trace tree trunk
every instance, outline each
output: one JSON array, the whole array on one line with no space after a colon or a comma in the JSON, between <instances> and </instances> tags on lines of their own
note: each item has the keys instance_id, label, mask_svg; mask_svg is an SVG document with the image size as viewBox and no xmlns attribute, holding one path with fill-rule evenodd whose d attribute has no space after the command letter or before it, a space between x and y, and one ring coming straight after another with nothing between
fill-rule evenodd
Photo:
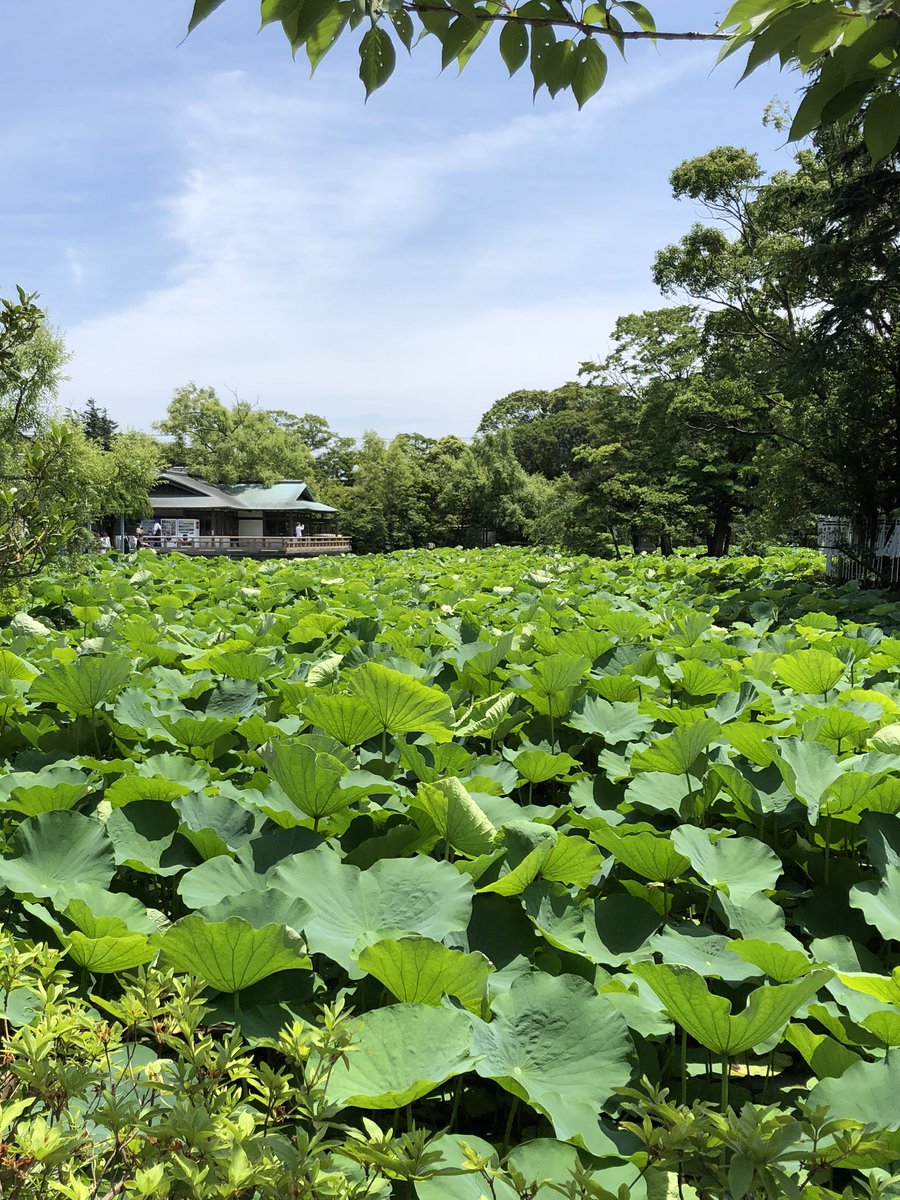
<instances>
[{"instance_id":1,"label":"tree trunk","mask_svg":"<svg viewBox=\"0 0 900 1200\"><path fill-rule=\"evenodd\" d=\"M714 528L707 536L707 548L709 557L720 557L727 553L731 537L730 512L722 512L717 515Z\"/></svg>"},{"instance_id":2,"label":"tree trunk","mask_svg":"<svg viewBox=\"0 0 900 1200\"><path fill-rule=\"evenodd\" d=\"M663 556L668 557L673 553L673 546L671 536L667 531L660 534L660 551Z\"/></svg>"}]
</instances>

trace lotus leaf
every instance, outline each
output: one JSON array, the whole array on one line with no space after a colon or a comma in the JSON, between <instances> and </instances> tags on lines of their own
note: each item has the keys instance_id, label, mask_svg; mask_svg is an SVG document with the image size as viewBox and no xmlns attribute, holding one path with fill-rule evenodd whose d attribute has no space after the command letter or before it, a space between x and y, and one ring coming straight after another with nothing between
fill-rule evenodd
<instances>
[{"instance_id":1,"label":"lotus leaf","mask_svg":"<svg viewBox=\"0 0 900 1200\"><path fill-rule=\"evenodd\" d=\"M112 879L115 869L113 848L103 826L95 819L72 812L44 812L24 820L12 836L14 857L0 860L0 880L15 894L49 897L55 901L66 894L75 885L95 883L105 888Z\"/></svg>"},{"instance_id":2,"label":"lotus leaf","mask_svg":"<svg viewBox=\"0 0 900 1200\"><path fill-rule=\"evenodd\" d=\"M127 657L111 656L82 656L76 663L58 665L49 669L32 683L29 696L32 700L50 702L77 716L90 716L100 704L111 699L124 685L134 669Z\"/></svg>"},{"instance_id":3,"label":"lotus leaf","mask_svg":"<svg viewBox=\"0 0 900 1200\"><path fill-rule=\"evenodd\" d=\"M841 660L828 652L818 649L806 649L792 652L777 658L773 664L773 672L780 681L797 692L812 694L826 695L844 675L846 668Z\"/></svg>"},{"instance_id":4,"label":"lotus leaf","mask_svg":"<svg viewBox=\"0 0 900 1200\"><path fill-rule=\"evenodd\" d=\"M324 954L345 968L354 979L361 975L353 949L382 939L384 930L398 930L407 934L419 934L438 940L466 928L470 917L473 888L471 880L449 864L422 857L414 859L381 860L365 871L342 863L332 852L318 850L293 855L273 870L270 884L290 897L301 897L314 911L305 929L311 951Z\"/></svg>"},{"instance_id":5,"label":"lotus leaf","mask_svg":"<svg viewBox=\"0 0 900 1200\"><path fill-rule=\"evenodd\" d=\"M364 1014L352 1023L353 1053L335 1067L328 1081L327 1096L330 1103L377 1109L395 1109L426 1095L440 1084L471 1069L473 1065L471 1017L462 1011L423 1004L395 1004Z\"/></svg>"},{"instance_id":6,"label":"lotus leaf","mask_svg":"<svg viewBox=\"0 0 900 1200\"><path fill-rule=\"evenodd\" d=\"M241 917L230 917L225 921L207 922L199 914L189 914L167 929L161 940L161 949L166 962L176 969L197 975L217 990L229 993L240 991L275 973L309 965L303 942L296 933L282 925L273 923L257 928Z\"/></svg>"},{"instance_id":7,"label":"lotus leaf","mask_svg":"<svg viewBox=\"0 0 900 1200\"><path fill-rule=\"evenodd\" d=\"M366 973L374 976L401 1002L438 1005L443 996L452 996L473 1013L480 1014L485 1000L487 981L494 967L484 955L453 950L430 938L407 937L399 939L386 939L365 947L358 956L359 965Z\"/></svg>"},{"instance_id":8,"label":"lotus leaf","mask_svg":"<svg viewBox=\"0 0 900 1200\"><path fill-rule=\"evenodd\" d=\"M560 1140L576 1140L587 1149L602 1153L606 1143L598 1124L598 1113L630 1079L633 1044L624 1019L612 1004L585 981L572 975L552 976L534 973L516 979L508 991L494 998L492 1022L474 1021L472 1042L477 1074L497 1081L505 1089L548 1116Z\"/></svg>"},{"instance_id":9,"label":"lotus leaf","mask_svg":"<svg viewBox=\"0 0 900 1200\"><path fill-rule=\"evenodd\" d=\"M719 836L715 838L709 831L685 824L672 833L672 841L677 851L687 857L696 873L711 887L724 889L733 902L740 903L750 899L757 893L773 889L783 870L783 865L777 855L764 844L751 838Z\"/></svg>"},{"instance_id":10,"label":"lotus leaf","mask_svg":"<svg viewBox=\"0 0 900 1200\"><path fill-rule=\"evenodd\" d=\"M697 759L720 734L721 728L718 722L709 718L702 718L689 725L680 726L667 736L657 739L648 747L636 750L631 761L633 769L684 775L688 774Z\"/></svg>"},{"instance_id":11,"label":"lotus leaf","mask_svg":"<svg viewBox=\"0 0 900 1200\"><path fill-rule=\"evenodd\" d=\"M745 1011L733 1016L731 1001L710 992L703 978L688 968L643 962L632 965L632 972L646 981L659 997L674 1020L702 1045L713 1052L730 1058L747 1051L764 1042L784 1027L793 1015L816 994L830 976L828 971L817 971L793 983L759 987L751 991Z\"/></svg>"},{"instance_id":12,"label":"lotus leaf","mask_svg":"<svg viewBox=\"0 0 900 1200\"><path fill-rule=\"evenodd\" d=\"M449 701L445 693L434 687L427 686L405 674L374 662L368 662L351 672L348 682L351 692L363 702L378 721L379 731L388 734L399 734L409 732L427 732L437 739L450 740L452 714Z\"/></svg>"},{"instance_id":13,"label":"lotus leaf","mask_svg":"<svg viewBox=\"0 0 900 1200\"><path fill-rule=\"evenodd\" d=\"M496 832L491 822L459 779L451 777L431 783L419 784L414 802L415 808L424 812L438 835L450 846L461 853L474 857L487 853L493 848Z\"/></svg>"}]
</instances>

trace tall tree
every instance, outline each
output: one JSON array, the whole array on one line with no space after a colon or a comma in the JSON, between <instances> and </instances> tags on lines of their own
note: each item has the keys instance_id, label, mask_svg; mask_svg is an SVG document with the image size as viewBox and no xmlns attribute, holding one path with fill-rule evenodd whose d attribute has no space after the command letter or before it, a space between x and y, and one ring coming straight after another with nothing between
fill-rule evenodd
<instances>
[{"instance_id":1,"label":"tall tree","mask_svg":"<svg viewBox=\"0 0 900 1200\"><path fill-rule=\"evenodd\" d=\"M36 574L59 553L78 548L86 542L86 513L79 493L82 480L76 448L77 440L72 426L55 418L54 407L58 386L68 356L62 339L47 327L44 312L35 304L36 297L18 289L17 298L0 300L0 589L14 588Z\"/></svg>"},{"instance_id":2,"label":"tall tree","mask_svg":"<svg viewBox=\"0 0 900 1200\"><path fill-rule=\"evenodd\" d=\"M80 422L86 436L89 440L98 444L105 450L111 450L113 439L118 429L118 424L109 415L108 410L104 407L99 407L92 397L86 401L84 410L74 413L76 419Z\"/></svg>"},{"instance_id":3,"label":"tall tree","mask_svg":"<svg viewBox=\"0 0 900 1200\"><path fill-rule=\"evenodd\" d=\"M308 448L299 435L284 419L285 414L261 409L246 401L237 399L227 407L212 388L198 386L192 382L176 390L165 418L154 427L171 440L163 446L170 463L183 465L188 471L213 483L257 482L269 485L280 479L309 479L313 471L313 460Z\"/></svg>"}]
</instances>

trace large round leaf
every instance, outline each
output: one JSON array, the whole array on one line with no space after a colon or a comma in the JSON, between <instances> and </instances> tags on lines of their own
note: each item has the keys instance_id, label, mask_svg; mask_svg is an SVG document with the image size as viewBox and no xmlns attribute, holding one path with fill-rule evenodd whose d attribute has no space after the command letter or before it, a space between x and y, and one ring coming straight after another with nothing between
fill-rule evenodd
<instances>
[{"instance_id":1,"label":"large round leaf","mask_svg":"<svg viewBox=\"0 0 900 1200\"><path fill-rule=\"evenodd\" d=\"M191 914L177 922L166 931L160 943L164 957L172 967L197 975L217 990L230 993L246 988L275 973L308 965L303 942L295 932L277 923L257 928L238 916L219 922L207 922L197 914Z\"/></svg>"},{"instance_id":2,"label":"large round leaf","mask_svg":"<svg viewBox=\"0 0 900 1200\"><path fill-rule=\"evenodd\" d=\"M437 688L428 686L413 677L374 662L366 662L349 676L349 686L352 693L358 697L378 720L379 730L391 734L410 732L427 732L439 739L450 740L452 733L449 727L453 715L447 695Z\"/></svg>"},{"instance_id":3,"label":"large round leaf","mask_svg":"<svg viewBox=\"0 0 900 1200\"><path fill-rule=\"evenodd\" d=\"M772 667L774 673L781 682L794 691L811 694L825 695L842 677L846 669L845 664L837 657L825 651L814 648L792 652L776 659Z\"/></svg>"},{"instance_id":4,"label":"large round leaf","mask_svg":"<svg viewBox=\"0 0 900 1200\"><path fill-rule=\"evenodd\" d=\"M12 839L13 857L0 861L0 879L12 892L57 900L74 886L93 883L105 888L112 879L116 867L113 848L104 828L97 820L69 811L43 813L29 818L20 825Z\"/></svg>"},{"instance_id":5,"label":"large round leaf","mask_svg":"<svg viewBox=\"0 0 900 1200\"><path fill-rule=\"evenodd\" d=\"M760 892L773 889L783 870L783 863L770 848L753 838L720 836L716 837L707 830L685 824L673 832L671 840L676 850L687 858L700 878L710 886L724 889L734 903L738 903Z\"/></svg>"},{"instance_id":6,"label":"large round leaf","mask_svg":"<svg viewBox=\"0 0 900 1200\"><path fill-rule=\"evenodd\" d=\"M333 852L316 850L292 856L273 871L270 885L307 902L314 911L305 928L311 951L325 954L344 967L356 979L361 973L353 953L354 947L381 940L387 931L419 934L440 940L450 934L466 930L471 912L473 889L472 880L449 864L421 856L411 859L381 860L365 871L341 862Z\"/></svg>"},{"instance_id":7,"label":"large round leaf","mask_svg":"<svg viewBox=\"0 0 900 1200\"><path fill-rule=\"evenodd\" d=\"M429 938L408 937L400 939L385 939L364 948L358 956L358 963L362 969L382 982L399 1001L433 1005L439 1005L444 996L454 997L466 1008L477 1014L481 1013L485 998L488 978L494 968L485 956L479 953L465 953L447 947Z\"/></svg>"},{"instance_id":8,"label":"large round leaf","mask_svg":"<svg viewBox=\"0 0 900 1200\"><path fill-rule=\"evenodd\" d=\"M471 1052L472 1032L469 1016L457 1010L418 1004L398 1004L367 1013L352 1023L351 1031L353 1048L345 1063L338 1063L328 1081L327 1096L330 1102L348 1106L381 1109L395 1109L420 1098L448 1079L470 1070L474 1066Z\"/></svg>"},{"instance_id":9,"label":"large round leaf","mask_svg":"<svg viewBox=\"0 0 900 1200\"><path fill-rule=\"evenodd\" d=\"M696 1040L713 1052L730 1057L740 1054L765 1041L784 1027L797 1010L811 999L830 977L830 971L817 971L789 984L757 987L750 995L745 1010L733 1016L731 1001L710 992L704 978L688 968L643 962L632 965L632 972L646 981L659 997L674 1020Z\"/></svg>"},{"instance_id":10,"label":"large round leaf","mask_svg":"<svg viewBox=\"0 0 900 1200\"><path fill-rule=\"evenodd\" d=\"M534 972L517 978L509 990L493 1001L494 1016L491 1022L473 1021L473 1047L478 1075L498 1081L505 1089L547 1116L561 1140L578 1140L587 1149L602 1153L608 1144L598 1125L598 1113L630 1079L634 1047L624 1018L610 1002L585 981L569 974L556 977Z\"/></svg>"},{"instance_id":11,"label":"large round leaf","mask_svg":"<svg viewBox=\"0 0 900 1200\"><path fill-rule=\"evenodd\" d=\"M719 723L709 717L687 725L679 726L670 734L656 740L648 747L636 750L631 761L633 770L660 772L671 774L686 775L698 757L722 731Z\"/></svg>"},{"instance_id":12,"label":"large round leaf","mask_svg":"<svg viewBox=\"0 0 900 1200\"><path fill-rule=\"evenodd\" d=\"M33 682L30 691L30 700L48 701L69 712L81 716L91 715L99 704L109 699L120 690L134 669L133 662L121 656L81 656L72 664L62 664L51 668Z\"/></svg>"}]
</instances>

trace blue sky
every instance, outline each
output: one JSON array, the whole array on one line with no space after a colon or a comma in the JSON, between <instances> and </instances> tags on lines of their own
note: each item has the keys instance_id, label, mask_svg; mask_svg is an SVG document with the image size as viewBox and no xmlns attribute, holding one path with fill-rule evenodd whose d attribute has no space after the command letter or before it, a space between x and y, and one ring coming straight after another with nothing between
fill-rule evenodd
<instances>
[{"instance_id":1,"label":"blue sky","mask_svg":"<svg viewBox=\"0 0 900 1200\"><path fill-rule=\"evenodd\" d=\"M91 395L123 425L147 429L162 415L175 387L192 379L274 408L322 413L341 432L471 433L492 401L517 388L555 386L575 376L580 361L603 355L615 316L661 303L649 275L654 252L683 233L697 214L668 194L667 175L682 160L725 142L749 146L771 167L789 164L778 134L761 126L762 107L775 96L791 100L795 81L768 69L735 88L739 64L714 67L715 47L675 43L631 48L628 62L613 61L605 88L580 114L569 95L533 101L525 71L509 81L490 38L458 79L455 69L439 74L439 46L427 38L408 59L402 50L393 79L364 105L353 43L337 47L310 80L305 60L294 62L279 27L257 34L258 10L251 0L231 0L183 42L190 0L46 0L5 6L2 34L5 104L0 136L0 291L7 295L16 283L37 291L73 355L60 401L76 407ZM662 29L672 8L671 27L712 28L717 6L704 0L657 0L652 7Z\"/></svg>"}]
</instances>

